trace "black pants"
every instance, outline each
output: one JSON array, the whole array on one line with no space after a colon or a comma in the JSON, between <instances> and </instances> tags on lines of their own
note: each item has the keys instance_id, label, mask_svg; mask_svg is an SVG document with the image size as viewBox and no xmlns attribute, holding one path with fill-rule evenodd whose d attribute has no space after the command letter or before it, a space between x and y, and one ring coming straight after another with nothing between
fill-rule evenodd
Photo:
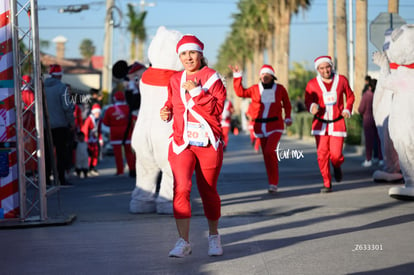
<instances>
[{"instance_id":1,"label":"black pants","mask_svg":"<svg viewBox=\"0 0 414 275\"><path fill-rule=\"evenodd\" d=\"M87 168L82 168L84 169L79 168L75 168L75 169L77 176L80 176L82 172L85 178L89 177L88 176L88 173L89 169Z\"/></svg>"},{"instance_id":2,"label":"black pants","mask_svg":"<svg viewBox=\"0 0 414 275\"><path fill-rule=\"evenodd\" d=\"M58 128L53 128L51 129L53 144L55 152L55 159L57 167L58 175L59 180L61 185L66 184L65 175L65 171L68 166L68 163L70 163L72 154L71 149L71 138L72 136L69 127L60 127ZM50 176L52 172L52 168L51 164L50 153L51 147L50 149L47 142L45 143L46 153L45 159L46 161L46 179L48 183Z\"/></svg>"}]
</instances>

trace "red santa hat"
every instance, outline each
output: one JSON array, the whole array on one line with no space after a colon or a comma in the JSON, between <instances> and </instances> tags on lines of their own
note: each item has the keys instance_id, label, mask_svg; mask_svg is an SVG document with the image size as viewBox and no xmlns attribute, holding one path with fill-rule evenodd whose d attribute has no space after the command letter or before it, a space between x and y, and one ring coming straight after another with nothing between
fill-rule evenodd
<instances>
[{"instance_id":1,"label":"red santa hat","mask_svg":"<svg viewBox=\"0 0 414 275\"><path fill-rule=\"evenodd\" d=\"M266 64L262 66L259 72L259 76L265 73L272 75L275 78L273 79L277 79L275 75L275 72L272 66Z\"/></svg>"},{"instance_id":2,"label":"red santa hat","mask_svg":"<svg viewBox=\"0 0 414 275\"><path fill-rule=\"evenodd\" d=\"M314 61L315 69L317 70L320 64L325 63L329 63L333 68L333 64L332 59L330 56L321 56L317 57Z\"/></svg>"},{"instance_id":3,"label":"red santa hat","mask_svg":"<svg viewBox=\"0 0 414 275\"><path fill-rule=\"evenodd\" d=\"M126 74L132 74L142 69L142 68L146 68L144 67L146 66L138 62L134 62L131 66L128 67L128 73Z\"/></svg>"},{"instance_id":4,"label":"red santa hat","mask_svg":"<svg viewBox=\"0 0 414 275\"><path fill-rule=\"evenodd\" d=\"M188 50L197 51L203 53L204 45L196 36L192 35L188 34L190 35L184 35L181 39L177 44L176 49L177 54L179 54L185 51L190 51Z\"/></svg>"},{"instance_id":5,"label":"red santa hat","mask_svg":"<svg viewBox=\"0 0 414 275\"><path fill-rule=\"evenodd\" d=\"M94 114L100 112L101 112L101 108L99 104L93 104L92 108L91 109L91 113Z\"/></svg>"},{"instance_id":6,"label":"red santa hat","mask_svg":"<svg viewBox=\"0 0 414 275\"><path fill-rule=\"evenodd\" d=\"M57 64L51 64L49 70L49 74L53 76L59 76L63 74L63 72L61 66Z\"/></svg>"},{"instance_id":7,"label":"red santa hat","mask_svg":"<svg viewBox=\"0 0 414 275\"><path fill-rule=\"evenodd\" d=\"M120 102L125 101L125 97L123 92L121 91L117 91L114 95L114 97L115 101L119 101Z\"/></svg>"},{"instance_id":8,"label":"red santa hat","mask_svg":"<svg viewBox=\"0 0 414 275\"><path fill-rule=\"evenodd\" d=\"M22 83L23 87L24 85L28 85L31 84L32 79L30 75L23 75L22 78Z\"/></svg>"}]
</instances>

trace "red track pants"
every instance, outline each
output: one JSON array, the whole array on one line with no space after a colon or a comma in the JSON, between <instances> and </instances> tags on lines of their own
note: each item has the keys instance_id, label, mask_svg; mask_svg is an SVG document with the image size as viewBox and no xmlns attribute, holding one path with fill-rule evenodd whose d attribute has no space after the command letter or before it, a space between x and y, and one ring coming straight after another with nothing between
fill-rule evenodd
<instances>
[{"instance_id":1,"label":"red track pants","mask_svg":"<svg viewBox=\"0 0 414 275\"><path fill-rule=\"evenodd\" d=\"M191 218L191 209L190 196L192 184L192 176L195 170L198 190L203 203L204 212L207 219L215 221L219 219L221 215L221 201L217 189L218 177L222 166L223 156L223 148L221 143L216 151L212 145L205 147L189 146L178 155L173 152L172 145L170 143L168 158L172 169L174 181L174 190L173 205L174 217L177 219Z\"/></svg>"},{"instance_id":2,"label":"red track pants","mask_svg":"<svg viewBox=\"0 0 414 275\"><path fill-rule=\"evenodd\" d=\"M331 177L329 160L335 168L341 166L344 161L344 157L342 153L343 145L344 141L344 137L339 137L324 135L323 136L319 135L315 135L316 144L317 148L317 158L320 170L323 180L325 187L330 188L331 186Z\"/></svg>"},{"instance_id":3,"label":"red track pants","mask_svg":"<svg viewBox=\"0 0 414 275\"><path fill-rule=\"evenodd\" d=\"M278 163L277 154L276 150L282 134L281 132L276 132L267 137L260 138L260 143L262 150L265 165L268 178L269 185L278 185L279 180L279 176Z\"/></svg>"},{"instance_id":4,"label":"red track pants","mask_svg":"<svg viewBox=\"0 0 414 275\"><path fill-rule=\"evenodd\" d=\"M223 137L224 147L223 149L225 150L228 144L229 137L230 127L231 126L223 126L222 129Z\"/></svg>"},{"instance_id":5,"label":"red track pants","mask_svg":"<svg viewBox=\"0 0 414 275\"><path fill-rule=\"evenodd\" d=\"M88 163L89 161L89 168L96 167L98 163L99 151L99 146L97 142L90 142L92 143L88 143L89 158Z\"/></svg>"},{"instance_id":6,"label":"red track pants","mask_svg":"<svg viewBox=\"0 0 414 275\"><path fill-rule=\"evenodd\" d=\"M124 146L124 149L126 161L129 169L129 171L135 170L135 155L133 151L132 152L131 144L124 144L126 145L118 144L113 144L112 146L113 148L116 165L116 175L120 175L124 173L124 161L123 157L122 146Z\"/></svg>"}]
</instances>

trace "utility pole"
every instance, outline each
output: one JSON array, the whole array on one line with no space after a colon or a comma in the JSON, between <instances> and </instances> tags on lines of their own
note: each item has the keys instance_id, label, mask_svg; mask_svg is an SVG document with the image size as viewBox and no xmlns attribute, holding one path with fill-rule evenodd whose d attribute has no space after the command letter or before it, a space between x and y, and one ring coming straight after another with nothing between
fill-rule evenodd
<instances>
[{"instance_id":1,"label":"utility pole","mask_svg":"<svg viewBox=\"0 0 414 275\"><path fill-rule=\"evenodd\" d=\"M105 95L104 98L106 101L109 97L109 95L112 91L112 51L113 29L114 25L113 14L112 10L114 6L114 0L107 0L106 3L105 29L104 50L103 62L102 77L102 90Z\"/></svg>"},{"instance_id":2,"label":"utility pole","mask_svg":"<svg viewBox=\"0 0 414 275\"><path fill-rule=\"evenodd\" d=\"M349 80L349 84L352 90L353 88L354 90L354 51L353 22L353 5L352 1L348 1L349 15L348 15L349 35L349 47L348 45L349 53L349 76L348 74Z\"/></svg>"},{"instance_id":3,"label":"utility pole","mask_svg":"<svg viewBox=\"0 0 414 275\"><path fill-rule=\"evenodd\" d=\"M327 1L328 15L328 55L332 57L333 60L336 60L335 51L335 10L334 1L329 0Z\"/></svg>"},{"instance_id":4,"label":"utility pole","mask_svg":"<svg viewBox=\"0 0 414 275\"><path fill-rule=\"evenodd\" d=\"M399 9L399 0L388 0L388 12L391 13L397 13L398 15Z\"/></svg>"}]
</instances>

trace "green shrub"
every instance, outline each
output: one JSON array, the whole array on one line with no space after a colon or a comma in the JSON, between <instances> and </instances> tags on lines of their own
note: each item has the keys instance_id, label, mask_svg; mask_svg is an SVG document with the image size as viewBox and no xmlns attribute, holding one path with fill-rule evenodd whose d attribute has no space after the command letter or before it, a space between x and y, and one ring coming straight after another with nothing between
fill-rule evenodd
<instances>
[{"instance_id":1,"label":"green shrub","mask_svg":"<svg viewBox=\"0 0 414 275\"><path fill-rule=\"evenodd\" d=\"M311 129L312 125L313 115L308 112L302 112L298 113L294 113L292 119L293 117L293 122L291 126L287 128L288 135L296 135L300 138L303 138L303 136L310 136L311 134Z\"/></svg>"},{"instance_id":2,"label":"green shrub","mask_svg":"<svg viewBox=\"0 0 414 275\"><path fill-rule=\"evenodd\" d=\"M345 143L349 145L361 145L362 141L362 129L363 131L362 122L362 116L358 114L353 114L350 119L345 119L347 128L347 136L345 139Z\"/></svg>"}]
</instances>

